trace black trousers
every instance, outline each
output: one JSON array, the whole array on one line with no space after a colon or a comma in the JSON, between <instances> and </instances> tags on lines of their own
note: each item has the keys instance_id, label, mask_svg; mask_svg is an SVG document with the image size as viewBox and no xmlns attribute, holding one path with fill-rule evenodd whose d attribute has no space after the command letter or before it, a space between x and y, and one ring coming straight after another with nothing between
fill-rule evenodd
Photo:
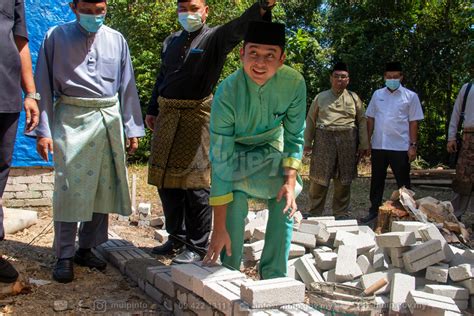
<instances>
[{"instance_id":1,"label":"black trousers","mask_svg":"<svg viewBox=\"0 0 474 316\"><path fill-rule=\"evenodd\" d=\"M18 121L20 113L0 113L0 199L2 198L4 191L7 182L12 160L12 157L18 124ZM4 240L3 214L3 210L2 203L0 203L0 240Z\"/></svg>"},{"instance_id":2,"label":"black trousers","mask_svg":"<svg viewBox=\"0 0 474 316\"><path fill-rule=\"evenodd\" d=\"M206 189L193 190L189 189L158 189L159 195L162 202L165 217L166 229L169 234L169 239L179 245L185 241L187 247L197 252L203 256L207 250L208 242L211 229L212 213L212 209L209 205L209 197L210 191Z\"/></svg>"},{"instance_id":3,"label":"black trousers","mask_svg":"<svg viewBox=\"0 0 474 316\"><path fill-rule=\"evenodd\" d=\"M372 173L371 180L370 195L371 207L369 211L371 213L377 213L378 209L382 202L387 171L388 166L390 166L392 170L396 180L398 188L405 186L406 188L410 188L410 165L407 151L380 150L372 149L371 154Z\"/></svg>"}]
</instances>

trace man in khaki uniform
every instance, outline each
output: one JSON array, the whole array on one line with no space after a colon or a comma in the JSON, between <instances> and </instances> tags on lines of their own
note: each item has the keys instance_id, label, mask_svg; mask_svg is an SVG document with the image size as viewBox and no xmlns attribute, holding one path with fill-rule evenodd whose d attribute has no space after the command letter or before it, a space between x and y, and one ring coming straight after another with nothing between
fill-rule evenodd
<instances>
[{"instance_id":1,"label":"man in khaki uniform","mask_svg":"<svg viewBox=\"0 0 474 316\"><path fill-rule=\"evenodd\" d=\"M331 89L319 93L314 99L307 116L305 134L305 153L311 153L310 177L311 181L309 195L312 200L310 212L311 216L319 216L323 213L330 181L333 178L334 192L332 209L334 215L338 218L346 218L350 216L350 184L357 174L356 168L359 157L368 153L369 146L366 121L362 102L356 94L346 89L349 83L349 73L346 63L336 63L330 77Z\"/></svg>"}]
</instances>

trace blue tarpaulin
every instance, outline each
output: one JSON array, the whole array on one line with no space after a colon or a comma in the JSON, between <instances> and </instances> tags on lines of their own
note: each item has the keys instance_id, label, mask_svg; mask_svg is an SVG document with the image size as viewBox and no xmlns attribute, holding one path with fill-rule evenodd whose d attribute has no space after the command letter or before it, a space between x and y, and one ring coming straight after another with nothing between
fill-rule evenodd
<instances>
[{"instance_id":1,"label":"blue tarpaulin","mask_svg":"<svg viewBox=\"0 0 474 316\"><path fill-rule=\"evenodd\" d=\"M25 0L25 5L28 31L29 35L29 45L31 52L33 62L33 66L35 66L38 53L41 43L48 29L53 26L76 19L69 7L70 0ZM13 166L18 167L41 166L50 166L52 163L45 163L39 156L36 151L36 139L24 136L23 132L25 127L25 114L23 111L21 115L13 157Z\"/></svg>"}]
</instances>

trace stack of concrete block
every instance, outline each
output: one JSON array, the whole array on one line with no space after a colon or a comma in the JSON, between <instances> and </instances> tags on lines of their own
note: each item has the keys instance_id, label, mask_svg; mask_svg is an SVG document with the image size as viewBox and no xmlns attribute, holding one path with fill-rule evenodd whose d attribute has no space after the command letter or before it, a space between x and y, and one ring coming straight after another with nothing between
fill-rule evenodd
<instances>
[{"instance_id":1,"label":"stack of concrete block","mask_svg":"<svg viewBox=\"0 0 474 316\"><path fill-rule=\"evenodd\" d=\"M453 299L456 304L460 310L466 310L468 307L470 295L469 290L465 288L456 286L448 285L437 285L434 284L430 285L426 285L423 292L439 295Z\"/></svg>"},{"instance_id":2,"label":"stack of concrete block","mask_svg":"<svg viewBox=\"0 0 474 316\"><path fill-rule=\"evenodd\" d=\"M268 210L260 210L262 211L254 212L248 212L248 214L246 220L245 228L244 233L244 240L249 241L253 238L256 229L260 230L264 229L265 231L268 220L269 212Z\"/></svg>"},{"instance_id":3,"label":"stack of concrete block","mask_svg":"<svg viewBox=\"0 0 474 316\"><path fill-rule=\"evenodd\" d=\"M262 253L264 245L264 242L265 241L262 240L251 243L244 244L243 251L243 256L244 260L251 261L256 261L260 260Z\"/></svg>"},{"instance_id":4,"label":"stack of concrete block","mask_svg":"<svg viewBox=\"0 0 474 316\"><path fill-rule=\"evenodd\" d=\"M421 235L419 231L422 228L426 225L425 223L414 221L393 221L391 227L391 232L414 232L415 236L417 240L423 240Z\"/></svg>"},{"instance_id":5,"label":"stack of concrete block","mask_svg":"<svg viewBox=\"0 0 474 316\"><path fill-rule=\"evenodd\" d=\"M411 250L403 254L404 268L409 272L416 272L425 269L430 266L436 264L440 262L446 258L440 241L438 240L430 240L422 244L416 246Z\"/></svg>"},{"instance_id":6,"label":"stack of concrete block","mask_svg":"<svg viewBox=\"0 0 474 316\"><path fill-rule=\"evenodd\" d=\"M319 222L320 228L317 238L318 242L325 244L332 245L334 241L337 231L343 231L355 233L359 233L359 228L356 220L334 220L336 221Z\"/></svg>"}]
</instances>

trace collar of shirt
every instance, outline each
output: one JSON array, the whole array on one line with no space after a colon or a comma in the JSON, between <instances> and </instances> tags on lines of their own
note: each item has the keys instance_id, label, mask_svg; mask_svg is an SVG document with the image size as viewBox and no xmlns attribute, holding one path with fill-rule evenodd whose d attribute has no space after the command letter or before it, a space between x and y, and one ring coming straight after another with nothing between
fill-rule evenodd
<instances>
[{"instance_id":1,"label":"collar of shirt","mask_svg":"<svg viewBox=\"0 0 474 316\"><path fill-rule=\"evenodd\" d=\"M401 83L400 85L401 86L397 89L393 91L390 91L386 86L383 91L386 93L384 94L393 95L397 95L402 93L405 88L404 87Z\"/></svg>"},{"instance_id":2,"label":"collar of shirt","mask_svg":"<svg viewBox=\"0 0 474 316\"><path fill-rule=\"evenodd\" d=\"M244 75L244 77L246 81L248 89L252 92L258 93L262 93L267 90L267 87L270 86L272 81L274 81L275 77L277 76L278 72L273 76L263 85L259 85L254 81L251 78L245 71L243 68L241 69Z\"/></svg>"}]
</instances>

